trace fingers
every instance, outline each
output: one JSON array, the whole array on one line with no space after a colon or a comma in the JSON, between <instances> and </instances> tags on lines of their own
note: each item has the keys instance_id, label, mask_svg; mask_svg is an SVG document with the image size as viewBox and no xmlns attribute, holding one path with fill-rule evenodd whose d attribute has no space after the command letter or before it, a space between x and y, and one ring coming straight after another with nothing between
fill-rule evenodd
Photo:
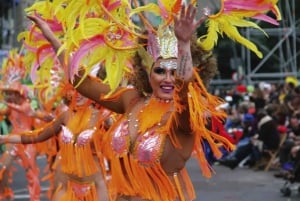
<instances>
[{"instance_id":1,"label":"fingers","mask_svg":"<svg viewBox=\"0 0 300 201\"><path fill-rule=\"evenodd\" d=\"M177 24L178 23L178 19L176 15L174 14L173 13L174 24Z\"/></svg>"},{"instance_id":2,"label":"fingers","mask_svg":"<svg viewBox=\"0 0 300 201\"><path fill-rule=\"evenodd\" d=\"M190 19L194 19L193 12L195 12L195 11L194 7L190 4L187 9L186 13L186 17Z\"/></svg>"},{"instance_id":3,"label":"fingers","mask_svg":"<svg viewBox=\"0 0 300 201\"><path fill-rule=\"evenodd\" d=\"M39 14L35 12L35 13L31 15L27 15L26 17L33 22L38 25L40 25L44 23L44 22L43 18Z\"/></svg>"},{"instance_id":4,"label":"fingers","mask_svg":"<svg viewBox=\"0 0 300 201\"><path fill-rule=\"evenodd\" d=\"M185 17L185 13L186 7L185 9L185 4L183 4L181 8L180 14L180 18L181 18Z\"/></svg>"},{"instance_id":5,"label":"fingers","mask_svg":"<svg viewBox=\"0 0 300 201\"><path fill-rule=\"evenodd\" d=\"M40 20L37 16L33 15L30 15L26 16L27 18L35 23L38 23Z\"/></svg>"},{"instance_id":6,"label":"fingers","mask_svg":"<svg viewBox=\"0 0 300 201\"><path fill-rule=\"evenodd\" d=\"M189 4L187 8L186 7L185 5L182 5L179 17L178 17L174 15L173 14L175 23L179 21L179 19L184 20L192 21L193 22L196 16L197 10L192 4ZM199 23L202 24L200 23L204 20L202 19L203 20ZM198 24L198 21L197 22Z\"/></svg>"},{"instance_id":7,"label":"fingers","mask_svg":"<svg viewBox=\"0 0 300 201\"><path fill-rule=\"evenodd\" d=\"M196 23L196 27L200 26L205 20L207 17L208 16L201 16L201 17Z\"/></svg>"},{"instance_id":8,"label":"fingers","mask_svg":"<svg viewBox=\"0 0 300 201\"><path fill-rule=\"evenodd\" d=\"M5 136L1 135L0 136L0 145L5 143Z\"/></svg>"},{"instance_id":9,"label":"fingers","mask_svg":"<svg viewBox=\"0 0 300 201\"><path fill-rule=\"evenodd\" d=\"M193 7L191 4L187 7L187 9L185 5L182 5L180 13L180 19L185 19L189 20L193 19L194 15L193 17L194 10L193 12Z\"/></svg>"},{"instance_id":10,"label":"fingers","mask_svg":"<svg viewBox=\"0 0 300 201\"><path fill-rule=\"evenodd\" d=\"M191 19L195 19L197 10L195 7L191 6Z\"/></svg>"}]
</instances>

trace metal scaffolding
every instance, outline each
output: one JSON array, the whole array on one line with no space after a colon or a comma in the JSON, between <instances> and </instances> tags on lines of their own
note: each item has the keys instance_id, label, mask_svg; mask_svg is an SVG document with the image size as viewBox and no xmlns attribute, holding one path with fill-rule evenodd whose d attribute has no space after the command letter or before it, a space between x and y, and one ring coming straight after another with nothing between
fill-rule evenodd
<instances>
[{"instance_id":1,"label":"metal scaffolding","mask_svg":"<svg viewBox=\"0 0 300 201\"><path fill-rule=\"evenodd\" d=\"M300 19L296 19L295 12L295 0L280 0L279 3L279 7L282 15L282 19L279 27L270 28L264 29L268 35L269 38L273 37L277 37L277 43L270 49L263 49L266 46L259 46L265 53L263 58L259 63L254 66L252 61L253 54L251 54L249 50L245 48L242 49L242 59L245 63L245 80L248 84L252 84L258 81L266 79L271 82L275 82L279 80L284 80L285 76L291 75L299 77L298 72L299 71L297 62L297 58L299 58L300 50L297 50L297 43L299 43L300 35ZM263 73L259 71L265 66L264 65L269 59L277 59L278 66L276 72ZM251 37L262 33L256 30L250 29L246 29L246 35L251 41Z\"/></svg>"},{"instance_id":2,"label":"metal scaffolding","mask_svg":"<svg viewBox=\"0 0 300 201\"><path fill-rule=\"evenodd\" d=\"M248 28L244 30L241 30L242 34L247 38L257 44L258 48L262 51L264 55L262 59L260 60L248 49L243 46L234 46L234 56L233 60L238 61L235 64L237 77L242 77L238 81L236 80L219 77L212 81L211 85L218 86L223 86L241 83L254 85L262 81L275 82L279 83L284 81L285 77L291 75L300 78L300 75L298 75L299 67L298 68L300 50L297 49L297 44L300 45L300 19L297 19L295 13L295 0L280 0L278 4L282 17L279 26L275 26L271 28L266 28L262 26L263 30L267 33L267 40L263 43L257 41L258 37L265 38L262 32L256 29ZM277 65L272 68L267 64L271 61ZM273 45L270 50L270 45L265 44L272 40ZM261 21L255 22L260 26ZM238 52L241 55L237 55Z\"/></svg>"}]
</instances>

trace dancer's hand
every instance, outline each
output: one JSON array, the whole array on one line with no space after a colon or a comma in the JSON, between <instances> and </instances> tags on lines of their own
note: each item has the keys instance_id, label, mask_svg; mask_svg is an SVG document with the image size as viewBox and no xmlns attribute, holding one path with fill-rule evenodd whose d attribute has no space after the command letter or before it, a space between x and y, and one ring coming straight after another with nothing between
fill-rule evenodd
<instances>
[{"instance_id":1,"label":"dancer's hand","mask_svg":"<svg viewBox=\"0 0 300 201\"><path fill-rule=\"evenodd\" d=\"M186 42L190 40L192 36L195 32L197 28L205 19L205 17L202 17L198 20L195 19L197 10L194 6L190 4L186 9L186 6L184 5L182 6L181 11L179 16L174 16L174 31L178 41L181 41Z\"/></svg>"},{"instance_id":2,"label":"dancer's hand","mask_svg":"<svg viewBox=\"0 0 300 201\"><path fill-rule=\"evenodd\" d=\"M49 26L46 21L45 21L37 15L31 15L27 16L28 19L35 23L35 25L39 28L46 39L50 42L52 46L55 50L56 51L60 48L61 44L59 40L55 35L54 33Z\"/></svg>"},{"instance_id":3,"label":"dancer's hand","mask_svg":"<svg viewBox=\"0 0 300 201\"><path fill-rule=\"evenodd\" d=\"M30 15L26 17L28 18L28 19L35 23L35 24L42 32L46 39L51 38L53 34L53 33L49 26L43 19L36 15Z\"/></svg>"},{"instance_id":4,"label":"dancer's hand","mask_svg":"<svg viewBox=\"0 0 300 201\"><path fill-rule=\"evenodd\" d=\"M0 145L5 144L7 140L5 135L0 135Z\"/></svg>"},{"instance_id":5,"label":"dancer's hand","mask_svg":"<svg viewBox=\"0 0 300 201\"><path fill-rule=\"evenodd\" d=\"M190 48L190 41L198 26L203 22L204 18L202 18L198 20L195 19L196 15L196 8L192 5L191 4L187 7L187 9L185 5L182 6L181 11L179 16L174 16L174 32L177 38L178 42L178 57L177 64L178 62L176 73L177 77L183 80L188 81L192 81L193 79L193 70L192 57ZM186 89L182 90L186 92Z\"/></svg>"}]
</instances>

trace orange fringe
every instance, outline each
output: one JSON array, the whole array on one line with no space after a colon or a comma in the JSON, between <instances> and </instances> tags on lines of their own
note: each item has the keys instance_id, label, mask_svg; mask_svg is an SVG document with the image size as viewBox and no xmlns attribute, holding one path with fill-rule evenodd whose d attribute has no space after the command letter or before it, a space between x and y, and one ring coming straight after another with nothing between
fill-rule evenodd
<instances>
[{"instance_id":1,"label":"orange fringe","mask_svg":"<svg viewBox=\"0 0 300 201\"><path fill-rule=\"evenodd\" d=\"M73 144L68 144L62 143L61 146L61 153L64 157L61 158L62 171L69 174L74 174L80 177L84 175L91 175L97 172L98 168L96 163L93 157L93 153L90 144L88 144L81 146L77 146Z\"/></svg>"},{"instance_id":2,"label":"orange fringe","mask_svg":"<svg viewBox=\"0 0 300 201\"><path fill-rule=\"evenodd\" d=\"M144 133L149 129L158 124L161 122L163 116L169 111L170 111L171 107L173 104L172 102L168 102L168 103L161 101L157 100L154 98L150 98L149 103L143 108L142 109L143 111L139 113L137 117L139 121L139 133Z\"/></svg>"},{"instance_id":3,"label":"orange fringe","mask_svg":"<svg viewBox=\"0 0 300 201\"><path fill-rule=\"evenodd\" d=\"M16 150L16 154L19 158L20 160L16 161L25 169L26 169L30 167L30 161L28 160L32 160L29 158L34 156L29 155L31 156L26 155L25 146L29 146L31 145L16 144L13 146L18 148L12 148Z\"/></svg>"},{"instance_id":4,"label":"orange fringe","mask_svg":"<svg viewBox=\"0 0 300 201\"><path fill-rule=\"evenodd\" d=\"M181 185L179 180L178 177L177 173L174 173L173 176L176 186L179 196L180 201L185 201L184 194L183 194Z\"/></svg>"},{"instance_id":5,"label":"orange fringe","mask_svg":"<svg viewBox=\"0 0 300 201\"><path fill-rule=\"evenodd\" d=\"M4 179L3 178L4 173L6 169L6 167L2 167L0 171L0 180Z\"/></svg>"},{"instance_id":6,"label":"orange fringe","mask_svg":"<svg viewBox=\"0 0 300 201\"><path fill-rule=\"evenodd\" d=\"M78 146L72 143L69 144L61 143L61 153L64 157L61 158L62 171L71 174L75 174L80 177L84 175L91 175L97 172L98 168L95 161L93 157L93 153L90 142L84 145ZM68 121L67 126L70 130L75 136L75 141L78 135L83 131L89 127L89 123L91 116L92 112L91 108L85 106L81 108L77 108L75 115ZM83 167L82 164L86 164Z\"/></svg>"},{"instance_id":7,"label":"orange fringe","mask_svg":"<svg viewBox=\"0 0 300 201\"><path fill-rule=\"evenodd\" d=\"M209 117L213 116L218 119L223 119L226 117L226 113L224 111L215 109L223 102L220 98L212 95L208 92L197 72L194 69L194 74L195 82L188 83L187 100L188 98L188 108L190 115L190 124L194 134L195 134L195 140L194 151L196 154L202 172L205 177L211 177L212 169L206 159L205 152L203 145L203 140L206 140L211 148L213 153L216 158L220 158L222 154L217 144L221 143L223 146L229 150L234 150L234 145L230 143L227 139L207 129L207 126ZM173 113L166 126L169 130L167 132L175 146L178 146L179 144L173 128L172 124L179 121ZM175 93L174 98L174 102L175 110L180 113L187 109L183 99L182 98L179 93ZM186 84L182 80L181 83L176 85L175 91L179 91Z\"/></svg>"},{"instance_id":8,"label":"orange fringe","mask_svg":"<svg viewBox=\"0 0 300 201\"><path fill-rule=\"evenodd\" d=\"M186 187L185 189L187 192L190 199L191 200L197 199L196 198L196 196L194 188L191 180L186 169L187 168L183 168L180 172L183 179L184 183Z\"/></svg>"},{"instance_id":9,"label":"orange fringe","mask_svg":"<svg viewBox=\"0 0 300 201\"><path fill-rule=\"evenodd\" d=\"M143 166L130 156L127 155L121 158L115 158L111 160L112 166L112 174L113 176L111 180L110 187L116 190L114 193L124 195L141 197L141 198L153 201L162 201L160 200L169 201L174 201L179 196L176 189L174 185L160 165L158 161L158 163L148 167Z\"/></svg>"},{"instance_id":10,"label":"orange fringe","mask_svg":"<svg viewBox=\"0 0 300 201\"><path fill-rule=\"evenodd\" d=\"M63 186L62 187L62 183L59 183L54 192L52 196L50 197L52 198L56 198L56 197L59 193Z\"/></svg>"},{"instance_id":11,"label":"orange fringe","mask_svg":"<svg viewBox=\"0 0 300 201\"><path fill-rule=\"evenodd\" d=\"M10 188L5 187L3 191L4 192L0 194L0 199L11 198L11 200L14 196L13 190Z\"/></svg>"},{"instance_id":12,"label":"orange fringe","mask_svg":"<svg viewBox=\"0 0 300 201\"><path fill-rule=\"evenodd\" d=\"M124 174L123 166L123 160L128 160L128 158L126 157L121 158L121 159L117 157L114 157L110 159L111 165L111 173L113 176L109 184L109 189L111 189L113 194L116 195L119 193L121 193L127 195L136 195L137 191L138 190L135 190L131 184L132 181L131 180L128 176Z\"/></svg>"},{"instance_id":13,"label":"orange fringe","mask_svg":"<svg viewBox=\"0 0 300 201\"><path fill-rule=\"evenodd\" d=\"M101 172L103 173L103 177L106 178L108 176L107 173L106 167L104 162L106 159L103 154L102 149L104 148L102 147L103 139L102 141L103 136L105 133L106 132L104 127L105 121L103 121L99 120L101 121L101 125L97 126L97 129L93 135L93 146L95 150L95 153L93 154L96 154L99 161L100 167L102 171ZM100 112L101 114L101 111Z\"/></svg>"},{"instance_id":14,"label":"orange fringe","mask_svg":"<svg viewBox=\"0 0 300 201\"><path fill-rule=\"evenodd\" d=\"M49 182L49 187L47 191L47 197L50 201L51 200L53 195L52 195L54 191L54 172L51 172L41 178L42 183L43 182L48 180Z\"/></svg>"},{"instance_id":15,"label":"orange fringe","mask_svg":"<svg viewBox=\"0 0 300 201\"><path fill-rule=\"evenodd\" d=\"M208 163L205 157L205 152L202 146L202 141L205 140L208 142L211 149L216 158L221 158L222 154L220 150L216 144L219 143L223 144L225 148L229 149L233 149L235 147L227 139L223 137L218 134L214 133L206 128L208 118L211 116L221 119L226 118L226 114L223 110L218 110L215 108L223 102L219 98L208 93L199 76L196 72L194 74L197 81L196 83L190 83L189 87L189 91L190 97L188 100L189 104L190 118L192 128L196 135L195 151L196 151L198 160L204 176L211 177L212 169ZM207 114L207 119L202 117ZM201 96L198 95L201 94Z\"/></svg>"}]
</instances>

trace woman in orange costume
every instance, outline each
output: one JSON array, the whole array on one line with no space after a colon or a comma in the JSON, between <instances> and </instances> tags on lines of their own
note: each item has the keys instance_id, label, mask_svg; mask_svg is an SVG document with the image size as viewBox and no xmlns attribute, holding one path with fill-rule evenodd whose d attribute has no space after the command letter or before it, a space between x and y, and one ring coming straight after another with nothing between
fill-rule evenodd
<instances>
[{"instance_id":1,"label":"woman in orange costume","mask_svg":"<svg viewBox=\"0 0 300 201\"><path fill-rule=\"evenodd\" d=\"M216 156L220 157L221 153L215 143L220 143L231 148L231 144L225 139L207 129L208 119L212 116L219 120L225 116L223 112L215 109L222 101L207 92L196 70L203 71L209 68L209 62L212 58L210 53L202 50L199 55L191 53L191 47L196 46L201 49L191 37L202 20L195 20L196 10L193 6L181 6L181 1L158 1L160 5L156 7L152 4L148 8L156 11L162 8L162 13L167 23L162 25L158 30L151 30L147 37L134 33L149 41L139 43L141 46L136 45L128 36L132 34L133 27L125 23L128 9L123 9L121 1L106 1L102 4L96 5L89 14L83 13L74 18L76 22L67 22L69 30L72 34L66 37L63 47L66 51L66 56L73 55L71 59L61 59L62 64L69 60L65 73L80 93L115 112L122 114L121 118L111 127L105 141L105 151L111 163L111 170L112 178L110 183L113 191L114 200L120 201L125 200L139 201L143 200L160 201L194 200L195 197L191 183L185 169L185 164L194 152L198 159L205 176L210 176L211 168L205 158L202 140L206 140ZM136 50L134 61L131 60L136 79L132 80L135 84L135 88L119 88L109 82L109 86L89 78L85 78L87 67L80 71L80 67L86 65L96 57L100 57L104 61L108 72L125 63L120 61L120 50L128 50L130 45ZM30 19L34 21L52 45L55 50L60 50L61 44L46 24L39 18L31 15ZM81 58L83 51L96 56L89 60L85 58L81 65L76 65ZM88 31L82 35L93 36L88 40L76 41L75 37L86 30ZM109 51L97 51L103 54L90 53L96 49L97 42ZM74 4L62 4L71 15L76 14L75 9L71 9ZM213 44L216 34L210 34L206 42ZM162 6L165 2L168 6L172 3L176 5L169 10ZM101 30L102 34L97 35L92 33L92 28ZM174 18L174 32L168 28ZM132 12L147 11L146 7L136 9ZM74 70L78 70L80 76L76 75L72 77ZM239 35L234 31L230 31L230 35ZM71 39L77 47L72 49ZM102 97L107 94L112 95L108 99ZM176 14L180 10L179 17L171 16ZM217 30L218 23L211 30ZM84 24L78 29L78 24ZM101 14L97 15L97 8ZM197 58L200 62L195 64ZM83 19L88 16L88 21ZM239 37L242 42L246 41ZM90 46L85 44L90 42Z\"/></svg>"},{"instance_id":2,"label":"woman in orange costume","mask_svg":"<svg viewBox=\"0 0 300 201\"><path fill-rule=\"evenodd\" d=\"M49 115L41 111L34 111L31 107L31 103L28 97L29 90L27 86L20 84L21 80L24 78L25 74L23 59L22 55L16 52L16 50L11 50L8 57L3 60L2 71L3 76L1 81L1 89L4 101L3 104L6 106L1 107L0 114L3 115L7 115L12 127L11 132L22 132L31 130L34 126L34 121L36 117L44 121L48 121L53 118ZM12 170L11 166L13 161L17 158L21 160L17 160L25 170L28 181L28 188L31 201L36 201L40 200L39 168L38 167L35 160L37 153L36 147L32 145L25 146L23 145L16 145L12 146L7 146L5 153L2 156L0 160L0 196L1 200L11 200L13 197L13 192L9 187L12 175Z\"/></svg>"},{"instance_id":3,"label":"woman in orange costume","mask_svg":"<svg viewBox=\"0 0 300 201\"><path fill-rule=\"evenodd\" d=\"M151 84L141 90L137 88L130 88L118 89L111 99L98 99L110 91L108 86L89 78L83 80L76 89L81 93L113 111L124 115L116 122L108 132L106 142L105 151L111 163L111 173L112 177L110 182L113 192L113 200L152 200L157 201L194 200L195 196L191 182L185 169L185 164L194 150L201 161L201 166L208 177L211 170L202 153L201 141L202 137L208 140L214 152L220 154L214 144L213 140L229 145L228 141L206 129L206 120L202 114L222 117L223 113L216 110L216 106L220 104L220 101L208 93L197 74L193 70L192 57L190 48L192 35L202 20L195 21L196 10L190 5L187 9L183 6L179 17L175 19L174 34L168 31L168 38L160 38L166 41L168 45L156 55L152 55L153 62L149 74L149 82L137 78L137 80ZM38 18L31 16L30 17L44 33L56 50L60 48L60 43L51 32L45 23ZM143 70L142 60L137 53L134 67L137 72ZM209 62L212 58L209 53L202 51L199 57L208 59L200 62ZM178 47L178 55L176 50ZM199 96L200 91L202 96Z\"/></svg>"},{"instance_id":4,"label":"woman in orange costume","mask_svg":"<svg viewBox=\"0 0 300 201\"><path fill-rule=\"evenodd\" d=\"M9 136L0 136L0 143L28 144L40 142L44 141L58 134L59 134L59 150L57 154L53 169L54 169L54 185L53 194L50 199L53 201L65 200L72 201L77 201L81 200L90 201L109 201L105 178L105 171L104 159L98 147L101 142L101 134L105 129L105 119L109 117L110 113L106 110L101 110L88 100L77 93L70 87L65 88L67 92L66 99L69 103L68 109L61 114L52 122L48 124L45 127L26 133L27 132L10 134Z\"/></svg>"},{"instance_id":5,"label":"woman in orange costume","mask_svg":"<svg viewBox=\"0 0 300 201\"><path fill-rule=\"evenodd\" d=\"M37 149L32 145L17 145L13 146L7 146L6 150L1 159L0 182L1 187L0 193L1 197L4 201L5 199L9 200L13 198L13 192L9 188L9 182L12 172L11 164L17 157L20 164L25 170L28 181L28 187L30 196L30 200L35 201L40 200L39 169L35 161L35 158L37 154ZM7 107L2 109L0 112L3 115L7 115L10 122L11 122L12 128L11 133L28 131L32 129L34 125L34 119L37 118L36 114L31 108L29 100L26 98L25 91L22 94L22 89L24 90L26 88L15 82L9 89L2 89L2 91L4 98L7 103ZM40 113L38 117L44 120L49 120L45 113L45 118L40 116Z\"/></svg>"}]
</instances>

